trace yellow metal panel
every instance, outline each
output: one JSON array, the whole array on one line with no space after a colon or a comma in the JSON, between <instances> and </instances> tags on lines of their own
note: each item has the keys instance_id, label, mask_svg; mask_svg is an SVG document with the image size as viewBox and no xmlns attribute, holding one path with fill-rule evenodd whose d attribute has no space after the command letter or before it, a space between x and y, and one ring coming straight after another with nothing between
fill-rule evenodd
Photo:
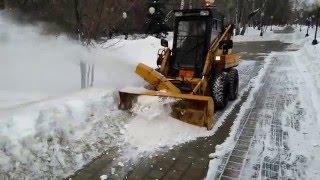
<instances>
[{"instance_id":1,"label":"yellow metal panel","mask_svg":"<svg viewBox=\"0 0 320 180\"><path fill-rule=\"evenodd\" d=\"M185 94L177 93L162 91L157 91L147 90L139 88L129 88L127 89L122 89L121 92L124 92L132 94L141 95L157 96L166 97L171 97L185 99L199 100L203 101L207 101L212 98L208 96L195 95L189 94Z\"/></svg>"},{"instance_id":2,"label":"yellow metal panel","mask_svg":"<svg viewBox=\"0 0 320 180\"><path fill-rule=\"evenodd\" d=\"M135 72L140 76L147 82L149 83L157 89L158 91L165 90L169 92L177 93L181 93L181 91L175 86L166 78L161 74L150 67L142 63L139 63L137 67Z\"/></svg>"},{"instance_id":3,"label":"yellow metal panel","mask_svg":"<svg viewBox=\"0 0 320 180\"><path fill-rule=\"evenodd\" d=\"M119 107L122 109L130 109L136 101L137 97L141 95L152 96L157 96L167 98L172 98L176 100L170 104L172 110L171 115L175 118L184 122L203 127L205 127L209 130L212 129L214 122L214 104L212 98L208 96L203 96L187 94L180 94L168 92L160 91L154 91L139 89L129 88L131 89L124 89L119 92L120 96L120 102Z\"/></svg>"}]
</instances>

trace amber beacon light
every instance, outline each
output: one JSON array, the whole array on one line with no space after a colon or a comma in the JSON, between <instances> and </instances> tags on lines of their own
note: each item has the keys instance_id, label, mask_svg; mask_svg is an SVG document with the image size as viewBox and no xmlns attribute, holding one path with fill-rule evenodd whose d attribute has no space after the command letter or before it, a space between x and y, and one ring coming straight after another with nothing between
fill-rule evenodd
<instances>
[{"instance_id":1,"label":"amber beacon light","mask_svg":"<svg viewBox=\"0 0 320 180\"><path fill-rule=\"evenodd\" d=\"M215 0L207 0L203 1L205 2L205 7L211 7L213 4Z\"/></svg>"}]
</instances>

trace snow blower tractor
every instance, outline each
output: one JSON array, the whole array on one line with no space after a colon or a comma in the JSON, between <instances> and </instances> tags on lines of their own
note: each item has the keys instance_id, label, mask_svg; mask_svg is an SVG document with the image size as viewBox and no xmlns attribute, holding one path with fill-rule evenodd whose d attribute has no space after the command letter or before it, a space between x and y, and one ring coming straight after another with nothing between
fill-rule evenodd
<instances>
[{"instance_id":1,"label":"snow blower tractor","mask_svg":"<svg viewBox=\"0 0 320 180\"><path fill-rule=\"evenodd\" d=\"M119 108L125 110L132 108L138 97L142 95L149 96L158 96L162 98L172 98L176 101L170 104L172 117L191 124L212 129L214 122L214 111L225 107L229 100L237 99L239 78L237 69L233 68L239 64L239 56L231 53L233 46L232 36L234 28L233 25L224 26L223 21L220 15L211 9L200 9L178 10L174 11L175 22L174 31L173 46L171 50L168 46L168 41L161 39L161 45L165 48L159 52L157 62L158 68L154 69L144 64L140 63L136 68L136 73L149 83L150 89L132 88L119 91L120 101Z\"/></svg>"}]
</instances>

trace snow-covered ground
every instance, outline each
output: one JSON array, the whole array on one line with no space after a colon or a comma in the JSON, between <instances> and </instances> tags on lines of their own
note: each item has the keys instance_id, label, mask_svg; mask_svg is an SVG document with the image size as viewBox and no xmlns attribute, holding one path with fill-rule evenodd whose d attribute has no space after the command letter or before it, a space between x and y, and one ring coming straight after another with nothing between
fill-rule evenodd
<instances>
[{"instance_id":1,"label":"snow-covered ground","mask_svg":"<svg viewBox=\"0 0 320 180\"><path fill-rule=\"evenodd\" d=\"M224 166L221 166L222 158L233 150L239 136L239 126L244 117L245 119L256 118L258 124L254 138L240 170L240 176L243 180L252 178L257 179L320 179L320 143L319 139L320 117L320 83L320 75L319 71L320 61L320 45L313 46L311 43L313 39L314 29L310 30L311 37L305 38L306 26L301 33L298 26L293 34L275 34L263 37L259 40L279 40L285 42L292 42L289 48L298 51L290 51L286 52L272 53L266 58L264 68L260 71L259 75L255 80L251 94L248 99L243 105L233 126L229 136L224 143L216 147L216 152L211 156L216 158L210 161L210 166L206 179L212 179L222 176L217 173L224 172ZM240 41L251 41L255 30L251 30L247 36L235 38ZM259 100L260 93L265 93L264 98Z\"/></svg>"},{"instance_id":2,"label":"snow-covered ground","mask_svg":"<svg viewBox=\"0 0 320 180\"><path fill-rule=\"evenodd\" d=\"M39 179L48 178L62 178L71 174L89 162L95 157L114 147L119 148L119 152L123 152L122 156L133 159L139 154L145 152L153 152L159 148L168 147L195 139L198 137L211 135L215 132L184 123L169 117L168 111L161 106L161 100L157 98L140 99L143 105L135 107L132 115L118 110L118 98L117 91L122 88L130 86L142 86L144 82L133 73L137 62L143 62L155 68L157 50L160 48L160 40L153 37L148 37L144 39L126 40L119 38L109 41L101 47L89 48L84 47L62 35L58 36L45 35L42 30L41 25L21 25L10 19L5 12L0 12L0 52L1 56L0 77L0 135L0 177ZM84 90L80 89L80 61L95 65L95 74L94 87ZM238 68L245 71L251 63L244 63ZM246 86L243 82L241 87Z\"/></svg>"},{"instance_id":3,"label":"snow-covered ground","mask_svg":"<svg viewBox=\"0 0 320 180\"><path fill-rule=\"evenodd\" d=\"M274 33L274 31L283 30L283 29L287 27L283 26L273 26L272 29L273 31L271 31L271 27L269 26L264 28L263 36L260 36L260 30L251 27L247 28L246 32L244 36L238 35L240 36L235 36L234 39L235 42L241 42L260 41L280 41L286 43L293 43L294 40L302 38L301 34L303 35L303 33L300 34L294 34L278 33ZM295 37L291 37L294 36L299 36L299 38ZM305 28L307 27L303 27L304 32L305 30Z\"/></svg>"},{"instance_id":4,"label":"snow-covered ground","mask_svg":"<svg viewBox=\"0 0 320 180\"><path fill-rule=\"evenodd\" d=\"M86 48L64 36L44 35L40 26L30 25L20 25L8 18L5 12L0 12L0 52L1 56L0 77L0 137L0 177L10 177L14 179L27 178L31 179L60 178L66 177L79 169L93 158L114 147L119 148L125 157L132 158L145 151L152 152L163 147L168 147L204 136L212 135L217 128L209 132L204 128L195 127L170 118L160 99L156 98L139 99L143 105L138 104L133 110L133 114L119 111L117 107L118 103L117 91L122 88L130 86L142 86L143 82L134 73L134 68L139 61L155 67L157 50L161 48L159 39L150 36L145 39L131 40L116 39L109 41L101 47L91 48ZM312 88L311 94L314 98L313 105L314 109L310 113L315 113L318 107L316 103L320 80L315 60L312 53L319 53L319 49L304 44L309 43L311 38L304 40L304 35L297 33L289 35L277 35L267 32L263 40L280 40L286 42L296 42L291 48L301 48L301 54L293 57L304 58L303 53L307 54L302 66L313 72L304 78L312 77L313 81L308 83L308 87ZM94 87L80 91L80 61L95 65L95 76ZM234 38L238 41L245 41L256 37L257 30L249 29L248 36ZM243 71L250 68L250 63L243 63L238 70ZM218 119L217 125L222 123L223 118ZM220 147L220 153L226 148ZM311 158L313 151L308 152ZM309 144L311 149L315 143ZM245 89L245 83L240 86ZM316 124L311 124L316 129ZM232 129L236 129L236 124Z\"/></svg>"},{"instance_id":5,"label":"snow-covered ground","mask_svg":"<svg viewBox=\"0 0 320 180\"><path fill-rule=\"evenodd\" d=\"M145 39L131 40L115 39L106 43L102 47L86 48L62 35L60 36L44 35L40 25L20 25L8 17L6 12L0 12L0 52L1 56L0 77L0 137L0 175L16 179L23 178L58 178L65 177L89 162L93 158L113 147L121 148L133 145L137 152L154 149L161 146L171 145L197 137L199 132L207 133L204 129L194 128L189 125L176 121L165 138L160 134L170 123L159 120L157 126L139 115L138 111L134 117L126 113L118 110L118 98L117 91L123 87L144 85L142 81L133 73L137 62L143 62L151 66L155 66L157 52L160 47L160 40L150 36ZM94 87L84 90L80 90L80 60L95 65L95 76ZM144 126L148 126L150 131L157 132L146 141L144 135L137 132L143 132ZM160 109L155 109L154 116L165 114ZM175 138L171 138L172 134L181 134Z\"/></svg>"}]
</instances>

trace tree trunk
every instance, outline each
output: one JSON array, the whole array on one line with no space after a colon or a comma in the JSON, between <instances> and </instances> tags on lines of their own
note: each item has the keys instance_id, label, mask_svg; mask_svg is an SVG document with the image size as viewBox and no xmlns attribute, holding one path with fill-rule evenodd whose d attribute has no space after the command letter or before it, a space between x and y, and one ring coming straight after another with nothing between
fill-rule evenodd
<instances>
[{"instance_id":1,"label":"tree trunk","mask_svg":"<svg viewBox=\"0 0 320 180\"><path fill-rule=\"evenodd\" d=\"M82 89L86 88L86 71L87 73L86 63L82 62L80 62L80 68L81 82L81 87Z\"/></svg>"},{"instance_id":2,"label":"tree trunk","mask_svg":"<svg viewBox=\"0 0 320 180\"><path fill-rule=\"evenodd\" d=\"M76 19L77 26L79 26L81 23L81 17L78 9L79 3L79 1L78 0L74 0L74 11Z\"/></svg>"},{"instance_id":3,"label":"tree trunk","mask_svg":"<svg viewBox=\"0 0 320 180\"><path fill-rule=\"evenodd\" d=\"M90 86L93 87L94 80L95 66L93 63L91 70L91 81Z\"/></svg>"},{"instance_id":4,"label":"tree trunk","mask_svg":"<svg viewBox=\"0 0 320 180\"><path fill-rule=\"evenodd\" d=\"M105 2L105 0L101 0L100 8L99 13L97 19L95 32L92 32L95 34L93 35L95 39L96 39L99 32L101 21L102 16Z\"/></svg>"},{"instance_id":5,"label":"tree trunk","mask_svg":"<svg viewBox=\"0 0 320 180\"><path fill-rule=\"evenodd\" d=\"M242 31L241 29L240 35L244 35L247 27L247 24L243 24Z\"/></svg>"}]
</instances>

